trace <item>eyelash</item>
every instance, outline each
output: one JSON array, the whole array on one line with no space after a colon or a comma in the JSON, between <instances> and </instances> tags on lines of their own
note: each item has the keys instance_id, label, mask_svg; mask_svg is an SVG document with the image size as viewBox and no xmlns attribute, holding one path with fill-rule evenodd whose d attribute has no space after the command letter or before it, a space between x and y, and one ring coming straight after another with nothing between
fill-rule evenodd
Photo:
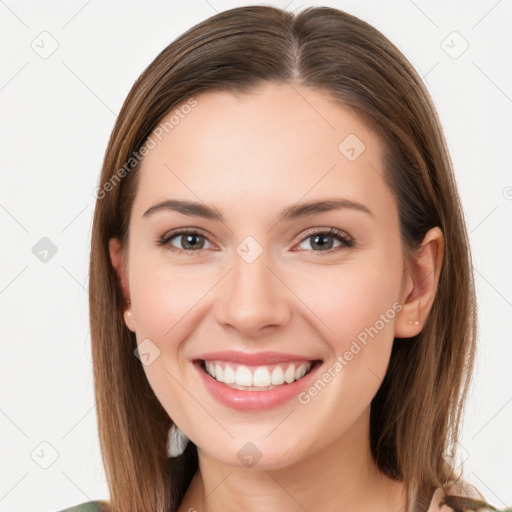
<instances>
[{"instance_id":1,"label":"eyelash","mask_svg":"<svg viewBox=\"0 0 512 512\"><path fill-rule=\"evenodd\" d=\"M353 248L355 244L355 241L342 232L334 228L329 228L327 229L317 229L309 230L304 238L301 239L300 243L315 235L319 235L320 234L330 236L343 243L341 246L322 251L318 251L310 250L310 252L317 253L316 256L322 256L326 254L331 254L343 248ZM166 236L162 236L157 242L157 246L162 247L167 247L167 249L178 255L185 254L189 256L195 256L200 255L201 250L194 250L180 249L175 247L170 244L171 240L180 235L188 234L200 236L208 240L206 236L197 231L186 229L179 229L172 232Z\"/></svg>"}]
</instances>

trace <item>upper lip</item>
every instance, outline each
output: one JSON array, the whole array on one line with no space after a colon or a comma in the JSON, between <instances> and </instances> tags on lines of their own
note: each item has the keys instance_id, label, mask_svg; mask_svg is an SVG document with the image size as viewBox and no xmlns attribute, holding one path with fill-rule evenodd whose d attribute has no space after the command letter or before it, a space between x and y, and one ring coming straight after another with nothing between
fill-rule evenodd
<instances>
[{"instance_id":1,"label":"upper lip","mask_svg":"<svg viewBox=\"0 0 512 512\"><path fill-rule=\"evenodd\" d=\"M219 351L206 353L197 357L196 360L215 361L223 361L252 366L275 364L279 363L297 361L318 361L320 358L311 357L295 354L284 353L269 351L253 353L229 350Z\"/></svg>"}]
</instances>

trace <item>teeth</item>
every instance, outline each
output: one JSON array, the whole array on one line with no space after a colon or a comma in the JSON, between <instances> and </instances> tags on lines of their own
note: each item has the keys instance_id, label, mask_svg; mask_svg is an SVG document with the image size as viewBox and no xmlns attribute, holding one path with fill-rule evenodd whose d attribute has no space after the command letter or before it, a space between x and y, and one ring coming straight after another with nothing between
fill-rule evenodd
<instances>
[{"instance_id":1,"label":"teeth","mask_svg":"<svg viewBox=\"0 0 512 512\"><path fill-rule=\"evenodd\" d=\"M253 379L251 371L246 366L241 366L237 368L236 374L235 383L240 386L253 386ZM221 375L216 373L216 379L220 381L220 382L224 382Z\"/></svg>"},{"instance_id":2,"label":"teeth","mask_svg":"<svg viewBox=\"0 0 512 512\"><path fill-rule=\"evenodd\" d=\"M272 372L271 381L273 386L274 385L279 385L283 384L285 380L284 376L284 372L282 368L278 365Z\"/></svg>"},{"instance_id":3,"label":"teeth","mask_svg":"<svg viewBox=\"0 0 512 512\"><path fill-rule=\"evenodd\" d=\"M271 376L269 372L266 368L260 367L254 371L252 386L261 387L266 387L271 385Z\"/></svg>"},{"instance_id":4,"label":"teeth","mask_svg":"<svg viewBox=\"0 0 512 512\"><path fill-rule=\"evenodd\" d=\"M224 383L229 384L235 384L236 382L236 375L234 370L231 366L227 365L224 370L223 377L223 379Z\"/></svg>"},{"instance_id":5,"label":"teeth","mask_svg":"<svg viewBox=\"0 0 512 512\"><path fill-rule=\"evenodd\" d=\"M304 366L299 366L295 371L295 380L298 380L304 376L306 372L306 370Z\"/></svg>"},{"instance_id":6,"label":"teeth","mask_svg":"<svg viewBox=\"0 0 512 512\"><path fill-rule=\"evenodd\" d=\"M285 381L288 383L290 383L294 382L295 378L295 368L293 364L290 364L284 374Z\"/></svg>"},{"instance_id":7,"label":"teeth","mask_svg":"<svg viewBox=\"0 0 512 512\"><path fill-rule=\"evenodd\" d=\"M301 364L291 363L275 366L271 372L267 366L251 367L240 365L236 366L232 364L208 361L205 361L205 366L207 373L220 382L227 384L236 389L257 388L261 390L271 389L276 386L284 384L285 382L289 384L302 378L311 368L312 362L305 362Z\"/></svg>"},{"instance_id":8,"label":"teeth","mask_svg":"<svg viewBox=\"0 0 512 512\"><path fill-rule=\"evenodd\" d=\"M216 364L215 367L215 374L219 380L223 382L223 371L222 367L218 364Z\"/></svg>"}]
</instances>

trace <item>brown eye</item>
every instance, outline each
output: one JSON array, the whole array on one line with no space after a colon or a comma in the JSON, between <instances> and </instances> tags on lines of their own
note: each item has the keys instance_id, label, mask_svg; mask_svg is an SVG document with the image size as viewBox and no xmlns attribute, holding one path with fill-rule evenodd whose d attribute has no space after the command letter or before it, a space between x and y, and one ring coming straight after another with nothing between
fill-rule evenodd
<instances>
[{"instance_id":1,"label":"brown eye","mask_svg":"<svg viewBox=\"0 0 512 512\"><path fill-rule=\"evenodd\" d=\"M311 250L314 252L323 253L330 253L343 248L350 248L354 246L354 241L345 234L344 233L333 228L328 228L330 229L318 230L318 229L312 232L309 232L308 236L301 241L301 244L308 243L311 248L304 247L305 250ZM335 246L336 241L339 243Z\"/></svg>"},{"instance_id":2,"label":"brown eye","mask_svg":"<svg viewBox=\"0 0 512 512\"><path fill-rule=\"evenodd\" d=\"M187 230L178 230L165 235L157 241L158 246L163 246L178 254L186 253L190 254L195 253L199 253L201 249L205 248L205 242L210 243L205 236L195 231Z\"/></svg>"},{"instance_id":3,"label":"brown eye","mask_svg":"<svg viewBox=\"0 0 512 512\"><path fill-rule=\"evenodd\" d=\"M181 239L181 244L185 250L190 250L199 249L203 248L204 244L204 238L200 235L193 233L184 235L184 234L175 236L172 238ZM170 239L169 242L170 243L172 239Z\"/></svg>"}]
</instances>

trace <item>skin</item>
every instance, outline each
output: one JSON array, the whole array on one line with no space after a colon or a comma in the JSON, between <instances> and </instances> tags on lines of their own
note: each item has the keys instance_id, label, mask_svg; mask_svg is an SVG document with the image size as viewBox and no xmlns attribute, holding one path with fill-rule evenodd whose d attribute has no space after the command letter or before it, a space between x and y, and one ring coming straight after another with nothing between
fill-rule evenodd
<instances>
[{"instance_id":1,"label":"skin","mask_svg":"<svg viewBox=\"0 0 512 512\"><path fill-rule=\"evenodd\" d=\"M408 338L420 333L433 302L442 261L443 237L439 227L428 232L410 270L405 268L400 238L397 206L392 192L382 179L381 142L355 114L333 102L324 94L297 84L266 84L250 95L235 96L225 92L205 92L195 96L198 105L143 159L138 190L130 217L128 246L124 253L117 239L110 240L110 254L128 301L124 320L139 342L148 338L160 349L160 356L144 369L151 387L169 415L198 448L199 468L179 509L213 512L242 509L246 511L406 511L407 496L404 485L380 473L371 456L369 442L369 407L386 371L394 337ZM204 387L190 360L205 352L228 349L252 352L268 350L301 354L324 360L319 375L345 353L359 333L372 325L398 301L402 307L326 387L305 406L294 399L266 412L239 412L218 403ZM280 211L296 203L342 196L367 206L374 215L351 209L334 210L295 220L278 222ZM170 198L203 202L223 212L224 222L166 210L143 218L146 209ZM196 253L179 255L155 242L178 227L199 230L207 238L195 240ZM334 237L328 239L335 251L325 255L307 229L333 227L349 235L357 244L349 249ZM338 150L339 143L352 132L367 146L357 159L351 162ZM249 264L235 250L247 236L252 236L264 252ZM245 467L236 454L249 441L263 454L251 468ZM190 248L183 236L172 239L174 248Z\"/></svg>"}]
</instances>

